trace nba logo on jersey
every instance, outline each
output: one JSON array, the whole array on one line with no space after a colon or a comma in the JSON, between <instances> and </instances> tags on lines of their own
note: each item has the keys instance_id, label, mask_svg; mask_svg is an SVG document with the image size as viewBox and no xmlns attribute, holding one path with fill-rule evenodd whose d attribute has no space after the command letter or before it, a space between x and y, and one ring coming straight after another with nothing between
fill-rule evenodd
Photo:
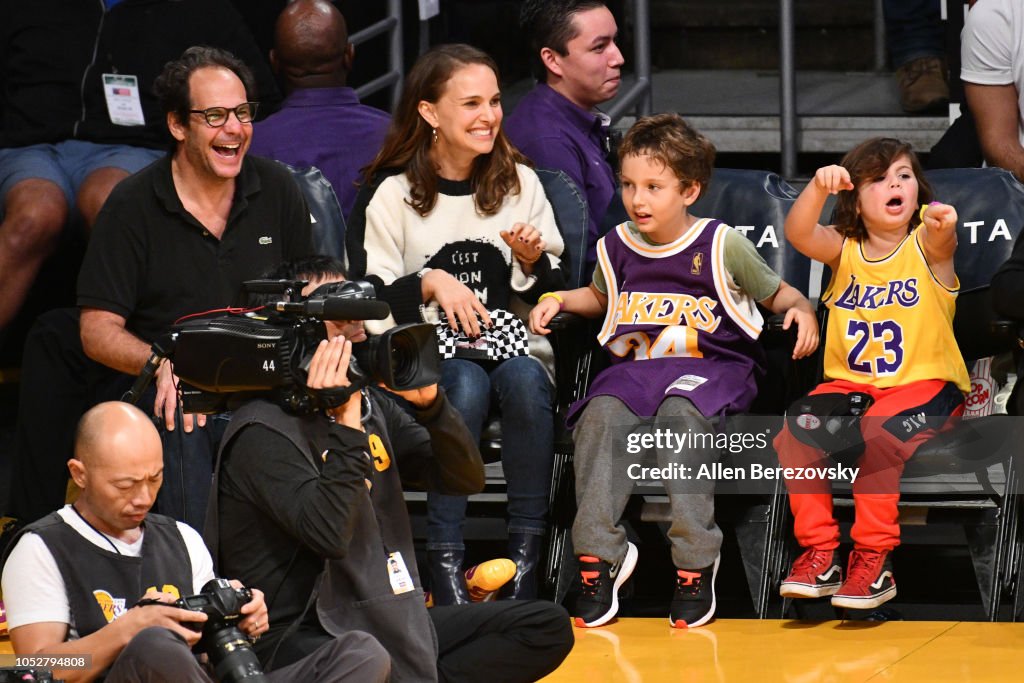
<instances>
[{"instance_id":1,"label":"nba logo on jersey","mask_svg":"<svg viewBox=\"0 0 1024 683\"><path fill-rule=\"evenodd\" d=\"M691 274L696 275L701 275L702 269L704 259L704 255L702 252L698 252L693 255L691 267Z\"/></svg>"}]
</instances>

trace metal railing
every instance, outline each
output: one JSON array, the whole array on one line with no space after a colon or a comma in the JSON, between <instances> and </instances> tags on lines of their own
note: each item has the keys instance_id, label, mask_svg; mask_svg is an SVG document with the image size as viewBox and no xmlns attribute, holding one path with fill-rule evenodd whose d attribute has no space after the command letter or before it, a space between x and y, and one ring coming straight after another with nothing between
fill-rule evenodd
<instances>
[{"instance_id":1,"label":"metal railing","mask_svg":"<svg viewBox=\"0 0 1024 683\"><path fill-rule=\"evenodd\" d=\"M799 137L796 97L794 0L780 0L779 6L780 28L780 136L781 174L784 178L791 179L797 176L797 155L799 147ZM884 19L881 0L875 0L874 7L873 33L874 37L874 66L877 71L884 70L886 56Z\"/></svg>"},{"instance_id":2,"label":"metal railing","mask_svg":"<svg viewBox=\"0 0 1024 683\"><path fill-rule=\"evenodd\" d=\"M788 179L795 177L797 170L798 131L797 126L795 80L795 29L793 0L780 0L780 117L781 176Z\"/></svg>"},{"instance_id":3,"label":"metal railing","mask_svg":"<svg viewBox=\"0 0 1024 683\"><path fill-rule=\"evenodd\" d=\"M632 110L639 116L649 115L653 110L650 48L651 44L649 0L632 0L634 36L633 62L636 79L628 91L616 100L607 112L613 122ZM404 76L402 23L402 0L388 0L385 18L351 35L349 39L353 45L358 46L381 35L389 34L388 72L356 88L357 95L362 98L386 88L392 87L391 103L393 108L397 105ZM419 23L419 53L423 53L429 44L428 22L424 20Z\"/></svg>"},{"instance_id":4,"label":"metal railing","mask_svg":"<svg viewBox=\"0 0 1024 683\"><path fill-rule=\"evenodd\" d=\"M402 25L402 0L387 0L386 17L349 37L350 43L357 46L386 33L389 34L388 65L389 70L384 74L356 88L357 95L362 98L391 86L391 104L393 109L397 106L404 76Z\"/></svg>"},{"instance_id":5,"label":"metal railing","mask_svg":"<svg viewBox=\"0 0 1024 683\"><path fill-rule=\"evenodd\" d=\"M651 75L651 60L650 49L651 41L649 0L633 0L632 5L633 10L634 38L633 63L636 80L630 89L610 106L606 112L613 123L629 111L635 109L636 116L646 116L653 112L653 95Z\"/></svg>"}]
</instances>

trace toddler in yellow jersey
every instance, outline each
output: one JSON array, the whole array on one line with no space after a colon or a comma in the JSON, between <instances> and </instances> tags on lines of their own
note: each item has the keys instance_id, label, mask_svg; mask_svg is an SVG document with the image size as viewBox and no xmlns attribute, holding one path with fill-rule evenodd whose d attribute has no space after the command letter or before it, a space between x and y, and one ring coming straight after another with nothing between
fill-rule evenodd
<instances>
[{"instance_id":1,"label":"toddler in yellow jersey","mask_svg":"<svg viewBox=\"0 0 1024 683\"><path fill-rule=\"evenodd\" d=\"M963 411L970 380L951 328L959 282L954 271L957 217L954 207L933 201L931 189L909 144L890 138L872 138L850 151L839 165L821 167L797 199L785 222L786 240L804 254L829 266L833 276L821 299L828 309L824 355L824 381L789 409L785 427L774 442L782 466L809 466L831 457L860 468L853 482L855 521L851 531L854 547L844 571L839 552L839 528L832 512L831 480L788 481L795 536L803 550L779 589L784 598L830 597L834 607L873 609L896 595L890 554L900 541L898 518L899 480L905 463L920 444L955 423ZM818 220L829 194L837 195L836 225L820 226ZM843 430L826 429L826 424L846 424Z\"/></svg>"}]
</instances>

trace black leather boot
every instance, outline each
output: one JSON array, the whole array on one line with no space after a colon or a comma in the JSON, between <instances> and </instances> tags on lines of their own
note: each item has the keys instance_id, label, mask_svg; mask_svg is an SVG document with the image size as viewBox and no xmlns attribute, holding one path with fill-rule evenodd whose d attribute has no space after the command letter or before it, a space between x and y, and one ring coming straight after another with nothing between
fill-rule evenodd
<instances>
[{"instance_id":1,"label":"black leather boot","mask_svg":"<svg viewBox=\"0 0 1024 683\"><path fill-rule=\"evenodd\" d=\"M462 566L464 558L464 550L428 550L427 556L431 579L431 590L434 606L444 606L458 604L469 604L470 602Z\"/></svg>"},{"instance_id":2,"label":"black leather boot","mask_svg":"<svg viewBox=\"0 0 1024 683\"><path fill-rule=\"evenodd\" d=\"M510 533L508 543L508 558L515 562L517 570L516 575L501 588L499 595L500 599L536 599L538 594L537 579L541 545L544 539L544 535L519 533Z\"/></svg>"}]
</instances>

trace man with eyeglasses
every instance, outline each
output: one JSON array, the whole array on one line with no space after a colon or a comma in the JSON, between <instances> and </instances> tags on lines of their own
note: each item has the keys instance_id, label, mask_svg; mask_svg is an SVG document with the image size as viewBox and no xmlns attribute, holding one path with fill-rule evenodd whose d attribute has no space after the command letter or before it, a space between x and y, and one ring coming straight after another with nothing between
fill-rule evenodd
<instances>
[{"instance_id":1,"label":"man with eyeglasses","mask_svg":"<svg viewBox=\"0 0 1024 683\"><path fill-rule=\"evenodd\" d=\"M117 185L98 217L79 277L77 302L81 309L80 332L83 347L89 358L118 373L106 372L99 394L114 398L145 365L152 345L182 315L222 308L241 300L241 285L283 260L311 252L309 213L301 192L287 171L274 162L245 155L250 145L256 103L250 101L252 77L247 67L229 53L215 48L192 47L166 66L154 85L176 145L170 155ZM166 361L156 373L155 398L142 399L161 422L167 478L156 510L201 528L205 510L215 447L225 420L206 425L205 416L180 415L173 367Z\"/></svg>"}]
</instances>

